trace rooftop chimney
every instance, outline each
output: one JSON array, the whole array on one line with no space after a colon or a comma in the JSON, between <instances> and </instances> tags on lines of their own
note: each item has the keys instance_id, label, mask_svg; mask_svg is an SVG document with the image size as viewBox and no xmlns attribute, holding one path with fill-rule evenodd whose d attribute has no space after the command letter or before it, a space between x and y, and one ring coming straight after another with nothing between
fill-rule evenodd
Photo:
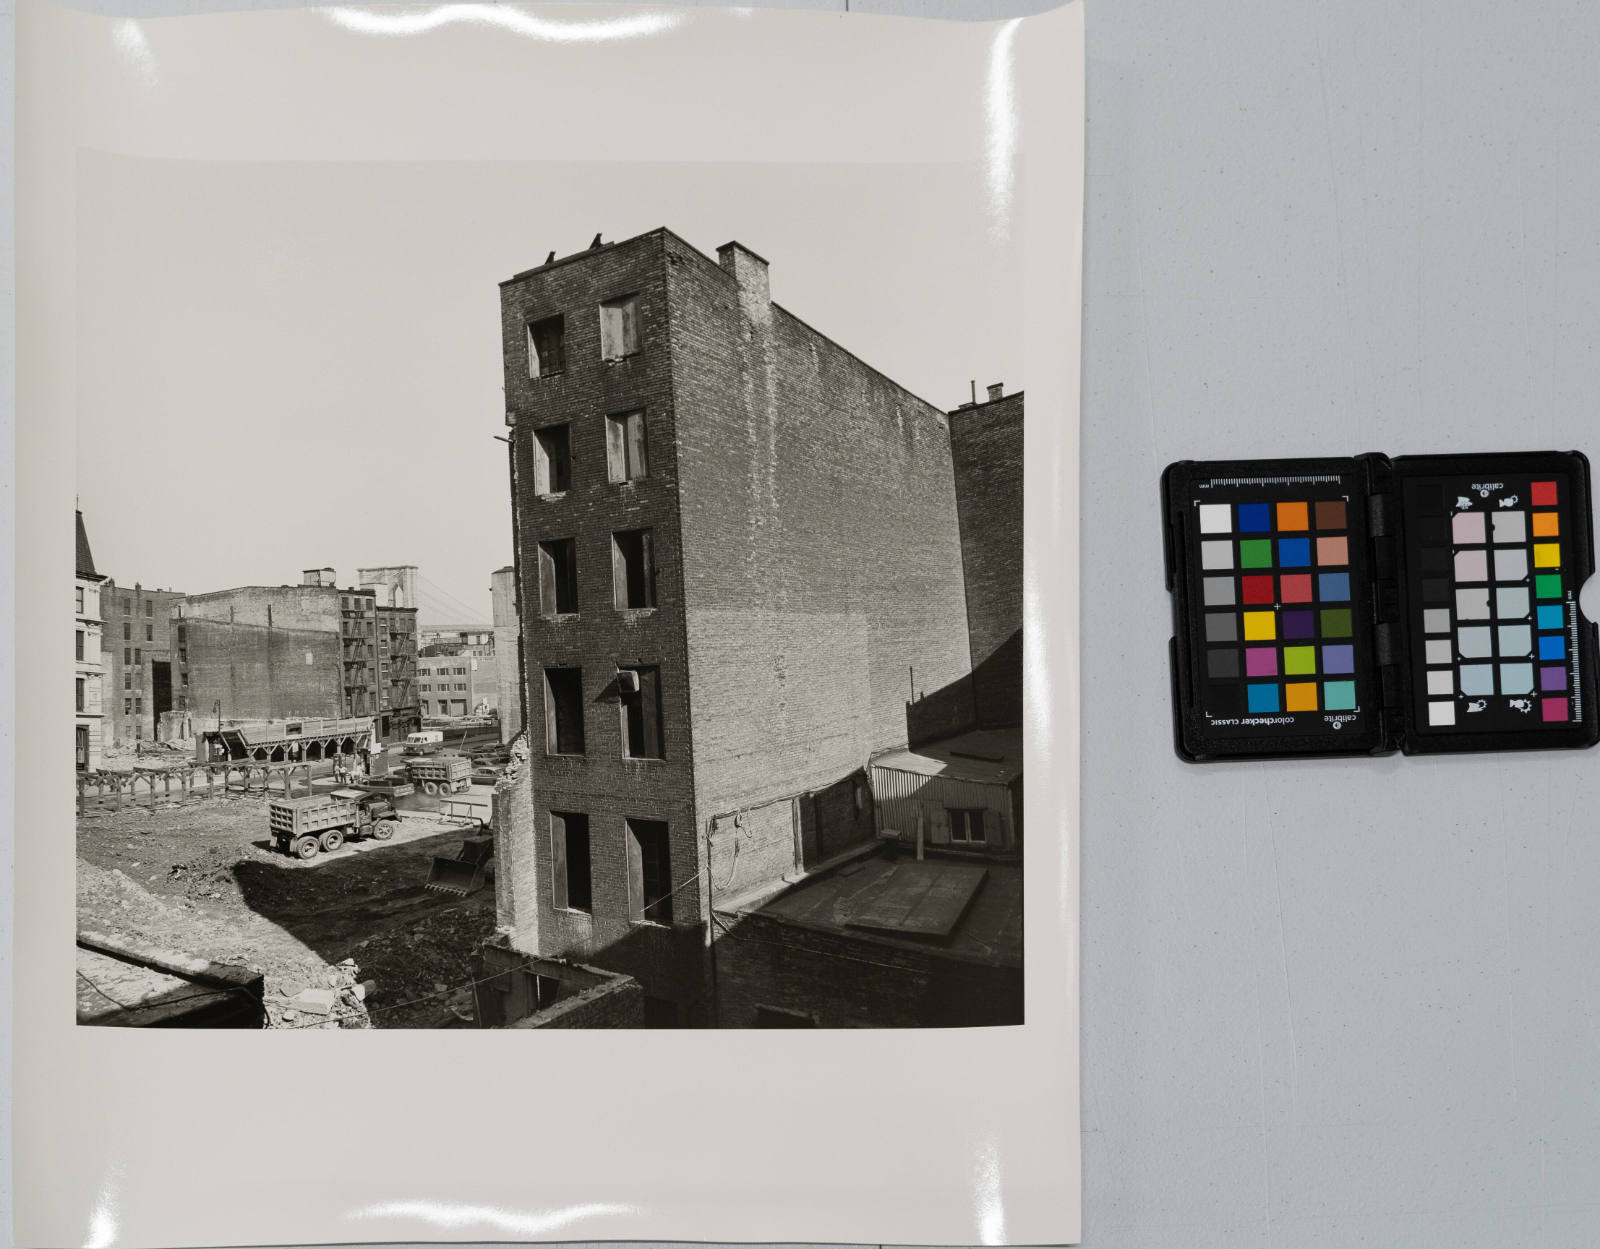
<instances>
[{"instance_id":1,"label":"rooftop chimney","mask_svg":"<svg viewBox=\"0 0 1600 1249\"><path fill-rule=\"evenodd\" d=\"M739 288L741 305L750 313L770 306L770 291L767 261L735 240L718 248L719 262L722 268L733 276Z\"/></svg>"},{"instance_id":2,"label":"rooftop chimney","mask_svg":"<svg viewBox=\"0 0 1600 1249\"><path fill-rule=\"evenodd\" d=\"M1003 383L995 383L987 386L988 401L994 401L1003 398Z\"/></svg>"}]
</instances>

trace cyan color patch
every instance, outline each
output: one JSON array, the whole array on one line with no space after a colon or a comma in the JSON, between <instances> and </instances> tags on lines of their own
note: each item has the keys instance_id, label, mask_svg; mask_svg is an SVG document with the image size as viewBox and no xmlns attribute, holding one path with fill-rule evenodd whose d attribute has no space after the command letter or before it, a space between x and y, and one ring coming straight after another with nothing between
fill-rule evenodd
<instances>
[{"instance_id":1,"label":"cyan color patch","mask_svg":"<svg viewBox=\"0 0 1600 1249\"><path fill-rule=\"evenodd\" d=\"M1565 628L1565 614L1564 607L1558 604L1539 605L1537 612L1538 621L1537 626L1539 630L1560 630Z\"/></svg>"},{"instance_id":2,"label":"cyan color patch","mask_svg":"<svg viewBox=\"0 0 1600 1249\"><path fill-rule=\"evenodd\" d=\"M1354 710L1356 703L1355 683L1351 681L1333 681L1324 684L1324 709L1328 711Z\"/></svg>"},{"instance_id":3,"label":"cyan color patch","mask_svg":"<svg viewBox=\"0 0 1600 1249\"><path fill-rule=\"evenodd\" d=\"M1279 712L1279 693L1277 684L1252 684L1248 687L1248 709L1251 714Z\"/></svg>"}]
</instances>

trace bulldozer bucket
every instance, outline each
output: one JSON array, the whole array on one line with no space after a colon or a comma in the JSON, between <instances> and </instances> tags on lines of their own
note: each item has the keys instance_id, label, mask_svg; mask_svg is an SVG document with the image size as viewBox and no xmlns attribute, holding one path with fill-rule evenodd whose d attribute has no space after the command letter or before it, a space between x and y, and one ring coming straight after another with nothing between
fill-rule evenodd
<instances>
[{"instance_id":1,"label":"bulldozer bucket","mask_svg":"<svg viewBox=\"0 0 1600 1249\"><path fill-rule=\"evenodd\" d=\"M434 857L426 885L428 889L455 894L464 897L481 888L485 882L483 863L466 862L456 858Z\"/></svg>"}]
</instances>

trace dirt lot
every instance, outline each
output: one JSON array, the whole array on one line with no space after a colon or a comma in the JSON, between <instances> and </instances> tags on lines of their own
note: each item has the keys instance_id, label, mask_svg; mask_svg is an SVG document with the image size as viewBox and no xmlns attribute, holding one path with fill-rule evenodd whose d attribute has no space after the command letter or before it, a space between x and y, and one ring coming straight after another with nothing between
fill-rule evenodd
<instances>
[{"instance_id":1,"label":"dirt lot","mask_svg":"<svg viewBox=\"0 0 1600 1249\"><path fill-rule=\"evenodd\" d=\"M114 932L219 962L253 965L265 974L268 1008L274 1027L317 1026L322 1020L295 1010L286 1000L305 988L326 988L329 966L353 958L363 979L377 982L365 1005L374 1027L432 1027L450 1025L469 1002L470 956L477 943L494 931L493 884L464 899L423 888L434 855L454 856L462 841L461 827L434 823L427 813L406 812L401 835L390 843L357 845L305 862L275 852L265 838L267 811L262 798L217 798L162 811L129 807L113 813L85 813L78 825L78 921L80 929Z\"/></svg>"}]
</instances>

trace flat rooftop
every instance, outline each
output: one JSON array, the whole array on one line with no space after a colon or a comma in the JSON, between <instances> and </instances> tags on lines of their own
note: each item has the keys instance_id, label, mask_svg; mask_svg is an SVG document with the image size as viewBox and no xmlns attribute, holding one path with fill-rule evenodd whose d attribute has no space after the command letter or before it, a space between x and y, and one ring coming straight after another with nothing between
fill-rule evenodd
<instances>
[{"instance_id":1,"label":"flat rooftop","mask_svg":"<svg viewBox=\"0 0 1600 1249\"><path fill-rule=\"evenodd\" d=\"M746 908L745 913L868 941L930 949L993 965L1021 966L1023 951L1023 879L1020 865L931 856L919 862L909 853L888 846L805 880L774 897Z\"/></svg>"},{"instance_id":2,"label":"flat rooftop","mask_svg":"<svg viewBox=\"0 0 1600 1249\"><path fill-rule=\"evenodd\" d=\"M1018 727L973 730L908 749L891 751L872 757L869 765L935 777L997 785L1007 784L1022 774L1022 729Z\"/></svg>"}]
</instances>

